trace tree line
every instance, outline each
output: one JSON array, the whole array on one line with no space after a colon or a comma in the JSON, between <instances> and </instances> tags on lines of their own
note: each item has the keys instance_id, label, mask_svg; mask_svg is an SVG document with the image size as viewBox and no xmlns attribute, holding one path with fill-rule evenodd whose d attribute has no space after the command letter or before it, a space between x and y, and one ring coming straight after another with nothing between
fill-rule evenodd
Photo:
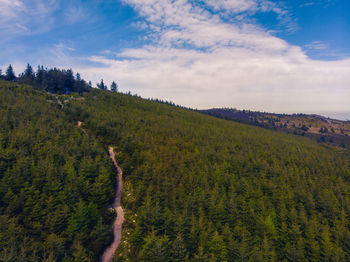
<instances>
[{"instance_id":1,"label":"tree line","mask_svg":"<svg viewBox=\"0 0 350 262\"><path fill-rule=\"evenodd\" d=\"M30 64L27 64L26 68L23 72L16 76L13 66L10 64L3 75L1 68L0 70L0 79L17 82L23 84L31 85L41 90L44 90L51 93L62 94L69 94L73 92L81 93L89 91L89 89L93 87L91 81L85 81L78 72L74 75L72 69L59 69L55 67L50 69L46 68L42 66L38 66L36 72ZM118 87L117 82L113 81L108 89L108 86L104 82L102 78L100 83L95 84L97 88L104 90L109 90L113 92L118 92Z\"/></svg>"}]
</instances>

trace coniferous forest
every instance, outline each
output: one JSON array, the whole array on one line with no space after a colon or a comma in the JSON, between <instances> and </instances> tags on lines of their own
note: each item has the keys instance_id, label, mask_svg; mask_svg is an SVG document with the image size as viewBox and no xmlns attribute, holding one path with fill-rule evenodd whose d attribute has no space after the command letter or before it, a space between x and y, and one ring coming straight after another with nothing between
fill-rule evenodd
<instances>
[{"instance_id":1,"label":"coniferous forest","mask_svg":"<svg viewBox=\"0 0 350 262\"><path fill-rule=\"evenodd\" d=\"M98 261L101 254L112 240L112 224L115 214L107 210L115 191L116 173L107 152L109 144L115 147L117 161L123 170L124 182L122 200L125 216L122 239L114 259L116 261L350 261L350 156L347 150L318 144L310 139L215 118L185 109L139 98L131 95L108 91L106 87L95 89L69 71L45 70L45 81L38 82L40 69L28 81L22 76L15 80L0 82L0 261ZM77 126L77 120L83 123L81 128Z\"/></svg>"}]
</instances>

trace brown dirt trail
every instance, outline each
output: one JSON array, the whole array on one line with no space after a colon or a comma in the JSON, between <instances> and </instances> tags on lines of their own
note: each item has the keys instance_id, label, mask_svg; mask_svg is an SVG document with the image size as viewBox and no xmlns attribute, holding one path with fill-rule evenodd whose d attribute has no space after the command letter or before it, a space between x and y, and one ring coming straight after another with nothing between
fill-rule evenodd
<instances>
[{"instance_id":1,"label":"brown dirt trail","mask_svg":"<svg viewBox=\"0 0 350 262\"><path fill-rule=\"evenodd\" d=\"M120 167L118 165L115 159L115 154L113 148L114 147L109 147L109 154L118 172L118 180L116 193L114 201L113 206L117 214L117 218L114 222L113 227L114 239L112 243L105 251L102 256L101 261L104 262L111 262L113 258L113 256L120 243L122 235L122 225L124 221L124 213L123 209L120 205L121 195L123 186L122 181L122 171Z\"/></svg>"}]
</instances>

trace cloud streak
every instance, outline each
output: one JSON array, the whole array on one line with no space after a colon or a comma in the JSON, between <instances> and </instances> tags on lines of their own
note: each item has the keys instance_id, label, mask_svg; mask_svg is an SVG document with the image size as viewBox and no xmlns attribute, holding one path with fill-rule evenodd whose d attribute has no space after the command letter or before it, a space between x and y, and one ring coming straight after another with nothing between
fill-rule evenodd
<instances>
[{"instance_id":1,"label":"cloud streak","mask_svg":"<svg viewBox=\"0 0 350 262\"><path fill-rule=\"evenodd\" d=\"M6 41L6 38L10 38L16 35L34 34L46 30L53 23L53 19L50 17L53 11L57 8L57 4L55 0L49 0L45 1L41 0L38 0L34 2L28 2L21 0L0 0L0 30L4 33L3 37Z\"/></svg>"}]
</instances>

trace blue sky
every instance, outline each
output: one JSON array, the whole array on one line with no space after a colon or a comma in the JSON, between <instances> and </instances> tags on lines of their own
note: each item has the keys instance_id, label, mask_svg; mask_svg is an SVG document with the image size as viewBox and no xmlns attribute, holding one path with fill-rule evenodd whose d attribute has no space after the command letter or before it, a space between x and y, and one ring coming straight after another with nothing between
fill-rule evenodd
<instances>
[{"instance_id":1,"label":"blue sky","mask_svg":"<svg viewBox=\"0 0 350 262\"><path fill-rule=\"evenodd\" d=\"M350 119L350 44L350 0L288 0L281 1L257 0L94 0L88 1L46 0L0 0L0 29L2 37L0 41L0 64L3 69L11 62L19 72L26 64L65 67L72 67L74 71L79 71L86 79L96 82L103 77L107 82L117 80L121 90L140 94L144 97L156 97L171 100L179 104L197 108L220 107L226 106L247 109L289 113L297 112L322 114L343 119Z\"/></svg>"}]
</instances>

